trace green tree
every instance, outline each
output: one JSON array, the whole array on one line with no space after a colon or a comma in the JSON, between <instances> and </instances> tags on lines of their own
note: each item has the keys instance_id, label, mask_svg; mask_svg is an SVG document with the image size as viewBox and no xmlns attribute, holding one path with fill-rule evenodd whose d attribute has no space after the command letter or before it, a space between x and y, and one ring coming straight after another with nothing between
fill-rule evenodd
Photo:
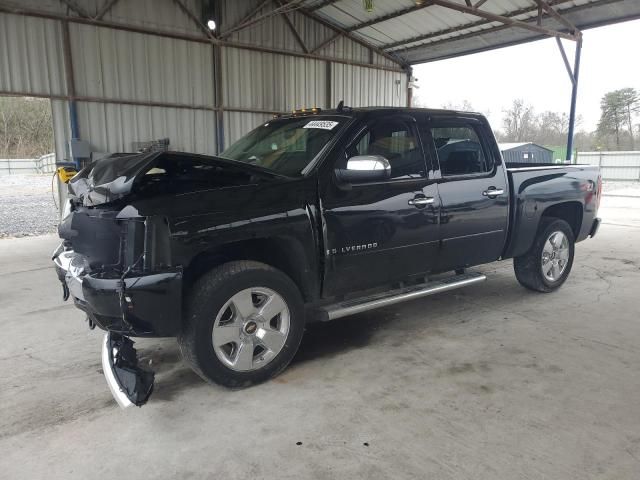
<instances>
[{"instance_id":1,"label":"green tree","mask_svg":"<svg viewBox=\"0 0 640 480\"><path fill-rule=\"evenodd\" d=\"M601 115L598 127L598 132L601 137L610 134L615 134L616 148L620 150L621 142L625 127L629 137L631 150L635 148L633 125L633 120L640 110L640 98L637 91L633 88L625 88L605 93L601 100Z\"/></svg>"},{"instance_id":2,"label":"green tree","mask_svg":"<svg viewBox=\"0 0 640 480\"><path fill-rule=\"evenodd\" d=\"M442 105L442 108L448 110L464 111L475 112L476 110L468 100L464 99L461 104L452 102L449 102Z\"/></svg>"},{"instance_id":3,"label":"green tree","mask_svg":"<svg viewBox=\"0 0 640 480\"><path fill-rule=\"evenodd\" d=\"M0 158L34 158L52 152L54 147L50 102L44 99L13 97L0 97Z\"/></svg>"},{"instance_id":4,"label":"green tree","mask_svg":"<svg viewBox=\"0 0 640 480\"><path fill-rule=\"evenodd\" d=\"M640 96L635 88L625 88L620 90L619 91L620 101L621 101L623 110L625 114L625 119L631 142L631 149L634 150L635 146L633 128L633 120L640 110Z\"/></svg>"},{"instance_id":5,"label":"green tree","mask_svg":"<svg viewBox=\"0 0 640 480\"><path fill-rule=\"evenodd\" d=\"M504 114L503 121L504 134L503 141L516 142L532 141L536 131L536 118L533 106L526 104L524 100L520 99L515 99L509 109L503 111Z\"/></svg>"}]
</instances>

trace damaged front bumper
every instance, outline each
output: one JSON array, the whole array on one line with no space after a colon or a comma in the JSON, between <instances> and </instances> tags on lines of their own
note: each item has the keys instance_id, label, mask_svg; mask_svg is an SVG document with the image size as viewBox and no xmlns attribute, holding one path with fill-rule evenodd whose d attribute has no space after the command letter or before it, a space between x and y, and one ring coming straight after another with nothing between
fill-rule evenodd
<instances>
[{"instance_id":1,"label":"damaged front bumper","mask_svg":"<svg viewBox=\"0 0 640 480\"><path fill-rule=\"evenodd\" d=\"M176 336L180 329L182 298L182 269L167 269L163 271L130 273L124 276L104 270L89 270L84 257L61 244L54 252L53 259L58 277L62 284L64 299L72 298L76 306L87 314L90 327L97 326L106 331L102 349L102 361L103 371L112 394L120 406L124 408L133 405L141 406L147 401L153 389L154 373L139 366L133 343L129 336L161 337L166 336Z\"/></svg>"},{"instance_id":2,"label":"damaged front bumper","mask_svg":"<svg viewBox=\"0 0 640 480\"><path fill-rule=\"evenodd\" d=\"M61 245L52 255L58 277L62 284L64 299L72 298L76 306L87 314L90 322L104 330L130 336L153 337L172 337L177 335L180 330L182 303L182 272L180 268L166 269L161 271L130 274L125 277L105 270L88 271L83 257L72 250L66 249Z\"/></svg>"},{"instance_id":3,"label":"damaged front bumper","mask_svg":"<svg viewBox=\"0 0 640 480\"><path fill-rule=\"evenodd\" d=\"M139 367L136 350L133 346L134 342L124 336L107 332L104 337L102 348L102 367L108 385L114 398L120 407L124 409L133 405L140 406L144 405L153 391L154 381L154 372Z\"/></svg>"}]
</instances>

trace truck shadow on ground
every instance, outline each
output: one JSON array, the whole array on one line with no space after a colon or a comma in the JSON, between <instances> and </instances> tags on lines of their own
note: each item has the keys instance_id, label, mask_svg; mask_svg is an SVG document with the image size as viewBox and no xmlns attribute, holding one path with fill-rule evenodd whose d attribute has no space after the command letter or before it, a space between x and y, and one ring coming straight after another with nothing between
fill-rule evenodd
<instances>
[{"instance_id":1,"label":"truck shadow on ground","mask_svg":"<svg viewBox=\"0 0 640 480\"><path fill-rule=\"evenodd\" d=\"M419 331L423 334L426 326L434 329L434 334L440 327L456 323L447 313L453 311L452 302L465 305L467 310L477 309L476 302L482 299L500 294L504 309L519 303L523 297L523 290L513 283L510 276L505 276L502 282L496 280L491 287L487 285L479 286L474 290L460 293L448 293L399 305L363 313L335 321L314 323L307 325L300 347L289 368L304 367L306 363L334 357L354 350L368 347L379 342L389 342L392 336L387 334L392 327L395 332L402 331L402 335L411 336ZM191 389L204 388L213 388L221 392L229 392L225 388L209 384L190 369L183 360L178 346L175 340L167 339L158 344L148 344L149 348L140 347L141 359L145 365L150 359L156 374L156 389L152 398L156 400L169 401Z\"/></svg>"},{"instance_id":2,"label":"truck shadow on ground","mask_svg":"<svg viewBox=\"0 0 640 480\"><path fill-rule=\"evenodd\" d=\"M393 319L382 311L377 312L370 312L330 322L320 322L307 325L299 350L290 365L296 365L323 358L329 358L351 350L366 347L372 342L376 331L386 326Z\"/></svg>"},{"instance_id":3,"label":"truck shadow on ground","mask_svg":"<svg viewBox=\"0 0 640 480\"><path fill-rule=\"evenodd\" d=\"M329 358L351 350L366 347L371 343L375 332L391 321L391 317L380 312L366 314L358 315L338 321L323 323L308 324L298 352L290 364L295 366L323 358ZM210 385L191 369L183 360L178 345L174 342L167 342L163 341L160 345L149 348L140 347L140 362L144 365L149 365L156 373L156 386L151 400L169 401L193 388L218 388L222 391L228 391L220 387Z\"/></svg>"}]
</instances>

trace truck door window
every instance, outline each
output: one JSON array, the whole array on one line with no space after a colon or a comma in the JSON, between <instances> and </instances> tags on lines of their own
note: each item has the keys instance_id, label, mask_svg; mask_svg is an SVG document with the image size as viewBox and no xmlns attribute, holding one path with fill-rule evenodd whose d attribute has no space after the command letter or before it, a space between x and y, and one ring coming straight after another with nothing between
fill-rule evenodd
<instances>
[{"instance_id":1,"label":"truck door window","mask_svg":"<svg viewBox=\"0 0 640 480\"><path fill-rule=\"evenodd\" d=\"M452 126L431 128L431 131L438 157L442 176L469 175L480 174L490 172L492 168L483 149L480 139L476 131L472 126Z\"/></svg>"},{"instance_id":2,"label":"truck door window","mask_svg":"<svg viewBox=\"0 0 640 480\"><path fill-rule=\"evenodd\" d=\"M413 125L405 121L392 119L391 121L377 122L367 128L347 150L347 158L359 155L379 155L384 157L391 163L391 180L418 178L426 177L424 157Z\"/></svg>"}]
</instances>

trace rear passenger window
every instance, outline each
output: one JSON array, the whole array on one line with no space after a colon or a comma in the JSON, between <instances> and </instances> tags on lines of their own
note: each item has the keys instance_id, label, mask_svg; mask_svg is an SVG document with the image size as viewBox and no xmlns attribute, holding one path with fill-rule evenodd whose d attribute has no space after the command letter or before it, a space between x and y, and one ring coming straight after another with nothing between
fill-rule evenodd
<instances>
[{"instance_id":1,"label":"rear passenger window","mask_svg":"<svg viewBox=\"0 0 640 480\"><path fill-rule=\"evenodd\" d=\"M478 135L475 129L470 126L450 126L433 128L431 130L440 165L441 173L444 176L467 175L486 173L492 170L492 166L488 160L484 152Z\"/></svg>"}]
</instances>

